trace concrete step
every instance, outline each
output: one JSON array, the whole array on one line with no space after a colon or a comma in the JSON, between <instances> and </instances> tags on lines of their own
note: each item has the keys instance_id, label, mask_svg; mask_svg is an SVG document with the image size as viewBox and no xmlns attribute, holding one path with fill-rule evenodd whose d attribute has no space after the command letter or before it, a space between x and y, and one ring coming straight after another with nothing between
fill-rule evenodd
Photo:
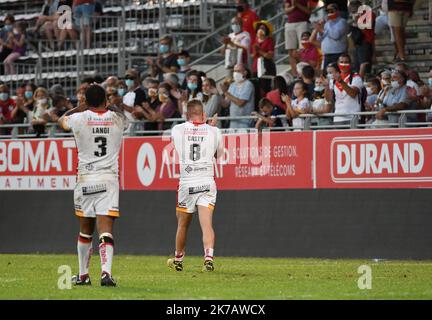
<instances>
[{"instance_id":1,"label":"concrete step","mask_svg":"<svg viewBox=\"0 0 432 320\"><path fill-rule=\"evenodd\" d=\"M429 44L432 49L431 38L427 37L421 37L419 38L406 38L406 44L409 45L414 44L412 45L419 44ZM382 47L382 46L386 46L390 45L390 43L389 39L376 39L375 42L375 47L378 49Z\"/></svg>"},{"instance_id":2,"label":"concrete step","mask_svg":"<svg viewBox=\"0 0 432 320\"><path fill-rule=\"evenodd\" d=\"M421 65L427 66L431 66L432 56L432 54L426 54L422 55L416 56L411 55L407 55L407 62L411 64L415 63L416 65L423 66ZM389 64L393 63L393 54L391 55L381 56L377 56L377 62L380 63L385 63Z\"/></svg>"}]
</instances>

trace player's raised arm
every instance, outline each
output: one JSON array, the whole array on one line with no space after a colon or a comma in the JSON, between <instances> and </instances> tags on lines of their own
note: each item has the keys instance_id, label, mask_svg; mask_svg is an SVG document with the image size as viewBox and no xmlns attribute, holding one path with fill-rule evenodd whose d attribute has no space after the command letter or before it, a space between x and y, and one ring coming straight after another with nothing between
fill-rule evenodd
<instances>
[{"instance_id":1,"label":"player's raised arm","mask_svg":"<svg viewBox=\"0 0 432 320\"><path fill-rule=\"evenodd\" d=\"M218 128L216 128L217 142L217 148L216 153L215 155L217 159L221 158L224 154L224 140L220 129Z\"/></svg>"},{"instance_id":2,"label":"player's raised arm","mask_svg":"<svg viewBox=\"0 0 432 320\"><path fill-rule=\"evenodd\" d=\"M68 124L68 120L71 115L80 112L82 112L88 109L88 106L85 104L81 103L76 107L72 109L67 111L58 121L59 127L66 131L71 131L72 127Z\"/></svg>"}]
</instances>

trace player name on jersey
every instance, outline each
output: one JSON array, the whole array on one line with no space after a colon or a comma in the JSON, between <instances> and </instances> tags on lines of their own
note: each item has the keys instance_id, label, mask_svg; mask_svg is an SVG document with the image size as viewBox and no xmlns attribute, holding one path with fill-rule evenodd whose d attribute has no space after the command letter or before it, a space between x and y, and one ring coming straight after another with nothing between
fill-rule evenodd
<instances>
[{"instance_id":1,"label":"player name on jersey","mask_svg":"<svg viewBox=\"0 0 432 320\"><path fill-rule=\"evenodd\" d=\"M197 142L202 142L204 141L204 137L202 136L188 136L188 141Z\"/></svg>"},{"instance_id":2,"label":"player name on jersey","mask_svg":"<svg viewBox=\"0 0 432 320\"><path fill-rule=\"evenodd\" d=\"M92 133L95 134L109 134L110 132L110 128L108 127L93 127L92 129Z\"/></svg>"}]
</instances>

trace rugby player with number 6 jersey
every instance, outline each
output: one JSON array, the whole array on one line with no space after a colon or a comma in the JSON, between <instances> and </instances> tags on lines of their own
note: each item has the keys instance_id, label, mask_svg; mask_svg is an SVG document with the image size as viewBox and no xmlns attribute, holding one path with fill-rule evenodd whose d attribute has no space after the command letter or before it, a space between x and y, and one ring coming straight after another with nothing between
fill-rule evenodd
<instances>
[{"instance_id":1,"label":"rugby player with number 6 jersey","mask_svg":"<svg viewBox=\"0 0 432 320\"><path fill-rule=\"evenodd\" d=\"M101 86L93 84L85 92L86 104L81 104L77 107L69 111L59 119L59 124L64 130L73 132L78 150L78 163L77 182L74 193L75 214L79 217L80 225L80 230L77 247L79 264L79 275L72 277L75 285L90 285L89 264L92 252L92 236L96 226L99 236L99 250L102 271L101 280L101 286L117 286L111 272L114 249L113 226L115 218L119 217L119 192L118 159L124 131L129 124L122 112L106 108L106 92Z\"/></svg>"},{"instance_id":2,"label":"rugby player with number 6 jersey","mask_svg":"<svg viewBox=\"0 0 432 320\"><path fill-rule=\"evenodd\" d=\"M214 271L213 263L215 236L212 224L213 213L216 200L217 189L214 179L214 159L222 156L224 151L223 140L220 130L215 126L217 119L213 118L211 125L207 124L202 102L198 100L192 100L187 103L187 122L173 126L171 133L171 139L178 156L180 167L180 179L177 194L177 205L176 209L177 223L176 243L175 256L167 261L168 266L177 271L182 271L185 252L187 232L194 213L198 211L198 216L203 236L204 256L204 262L203 271Z\"/></svg>"}]
</instances>

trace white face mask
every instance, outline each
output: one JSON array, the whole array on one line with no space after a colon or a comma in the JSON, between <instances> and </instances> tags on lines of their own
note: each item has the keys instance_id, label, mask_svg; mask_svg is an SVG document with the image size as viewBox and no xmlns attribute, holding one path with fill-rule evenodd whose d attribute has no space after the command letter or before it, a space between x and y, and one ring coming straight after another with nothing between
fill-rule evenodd
<instances>
[{"instance_id":1,"label":"white face mask","mask_svg":"<svg viewBox=\"0 0 432 320\"><path fill-rule=\"evenodd\" d=\"M40 98L37 102L43 105L44 104L46 104L48 100L45 98L41 99Z\"/></svg>"},{"instance_id":2,"label":"white face mask","mask_svg":"<svg viewBox=\"0 0 432 320\"><path fill-rule=\"evenodd\" d=\"M382 80L383 85L386 86L390 85L391 84L389 80Z\"/></svg>"},{"instance_id":3,"label":"white face mask","mask_svg":"<svg viewBox=\"0 0 432 320\"><path fill-rule=\"evenodd\" d=\"M234 81L237 82L243 81L244 79L243 75L239 72L234 72L233 77Z\"/></svg>"},{"instance_id":4,"label":"white face mask","mask_svg":"<svg viewBox=\"0 0 432 320\"><path fill-rule=\"evenodd\" d=\"M400 86L399 82L394 80L395 81L391 81L391 84L392 88L396 89L400 87Z\"/></svg>"},{"instance_id":5,"label":"white face mask","mask_svg":"<svg viewBox=\"0 0 432 320\"><path fill-rule=\"evenodd\" d=\"M327 75L327 79L329 80L333 80L333 74L329 73Z\"/></svg>"},{"instance_id":6,"label":"white face mask","mask_svg":"<svg viewBox=\"0 0 432 320\"><path fill-rule=\"evenodd\" d=\"M372 89L373 88L367 87L366 90L368 95L372 95L373 94Z\"/></svg>"},{"instance_id":7,"label":"white face mask","mask_svg":"<svg viewBox=\"0 0 432 320\"><path fill-rule=\"evenodd\" d=\"M231 27L233 32L235 33L239 33L241 30L240 25L236 24L232 24Z\"/></svg>"},{"instance_id":8,"label":"white face mask","mask_svg":"<svg viewBox=\"0 0 432 320\"><path fill-rule=\"evenodd\" d=\"M329 81L329 87L332 91L334 88L334 81L335 80L331 79Z\"/></svg>"}]
</instances>

